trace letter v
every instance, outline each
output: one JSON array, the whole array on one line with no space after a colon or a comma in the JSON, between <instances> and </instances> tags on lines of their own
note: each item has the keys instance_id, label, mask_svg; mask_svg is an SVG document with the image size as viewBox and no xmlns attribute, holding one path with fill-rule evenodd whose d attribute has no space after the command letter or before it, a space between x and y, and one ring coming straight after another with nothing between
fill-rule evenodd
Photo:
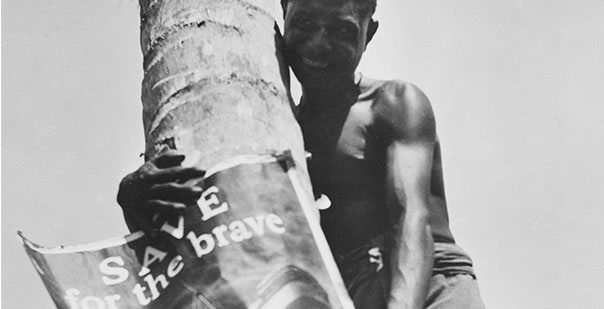
<instances>
[{"instance_id":1,"label":"letter v","mask_svg":"<svg viewBox=\"0 0 604 309\"><path fill-rule=\"evenodd\" d=\"M167 221L162 225L161 230L166 232L174 237L174 238L178 239L182 239L184 236L184 216L179 216L178 222L178 226L177 227L171 226Z\"/></svg>"},{"instance_id":2,"label":"letter v","mask_svg":"<svg viewBox=\"0 0 604 309\"><path fill-rule=\"evenodd\" d=\"M255 217L248 217L243 219L243 220L246 224L250 226L255 233L260 236L264 234L264 215L258 215L254 218Z\"/></svg>"}]
</instances>

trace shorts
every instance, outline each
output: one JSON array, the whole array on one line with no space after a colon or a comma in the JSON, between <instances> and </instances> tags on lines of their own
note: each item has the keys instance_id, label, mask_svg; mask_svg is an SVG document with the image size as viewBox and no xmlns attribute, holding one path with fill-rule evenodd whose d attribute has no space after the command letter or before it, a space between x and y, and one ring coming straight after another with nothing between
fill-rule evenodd
<instances>
[{"instance_id":1,"label":"shorts","mask_svg":"<svg viewBox=\"0 0 604 309\"><path fill-rule=\"evenodd\" d=\"M386 236L381 235L361 246L350 251L343 255L334 255L348 292L353 301L356 309L386 309L390 293L390 284L391 280L389 264L389 255L385 249L389 241ZM455 244L443 243L434 243L434 266L429 289L424 308L433 309L478 309L484 307L478 288L471 260L465 252Z\"/></svg>"},{"instance_id":2,"label":"shorts","mask_svg":"<svg viewBox=\"0 0 604 309\"><path fill-rule=\"evenodd\" d=\"M453 243L437 243L434 243L434 265L428 293L425 304L425 308L432 309L483 309L484 305L481 298L478 287L472 261L466 252L457 245Z\"/></svg>"}]
</instances>

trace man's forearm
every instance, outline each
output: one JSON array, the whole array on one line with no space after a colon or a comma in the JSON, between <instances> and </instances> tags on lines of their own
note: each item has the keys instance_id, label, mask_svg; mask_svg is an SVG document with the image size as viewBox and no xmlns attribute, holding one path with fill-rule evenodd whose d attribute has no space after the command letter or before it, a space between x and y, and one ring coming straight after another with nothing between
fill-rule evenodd
<instances>
[{"instance_id":1,"label":"man's forearm","mask_svg":"<svg viewBox=\"0 0 604 309\"><path fill-rule=\"evenodd\" d=\"M399 223L394 239L394 246L391 253L391 268L392 276L390 298L388 308L391 309L422 309L427 294L433 265L433 241L431 231L427 221L427 215L408 214Z\"/></svg>"}]
</instances>

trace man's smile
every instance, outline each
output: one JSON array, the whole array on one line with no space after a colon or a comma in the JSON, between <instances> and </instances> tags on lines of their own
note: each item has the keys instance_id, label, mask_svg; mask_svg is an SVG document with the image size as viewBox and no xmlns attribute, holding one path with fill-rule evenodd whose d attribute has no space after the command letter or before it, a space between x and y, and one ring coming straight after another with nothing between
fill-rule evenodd
<instances>
[{"instance_id":1,"label":"man's smile","mask_svg":"<svg viewBox=\"0 0 604 309\"><path fill-rule=\"evenodd\" d=\"M303 64L304 64L309 67L316 69L323 69L327 68L328 64L326 61L322 61L317 59L314 59L306 57L301 56L300 58Z\"/></svg>"}]
</instances>

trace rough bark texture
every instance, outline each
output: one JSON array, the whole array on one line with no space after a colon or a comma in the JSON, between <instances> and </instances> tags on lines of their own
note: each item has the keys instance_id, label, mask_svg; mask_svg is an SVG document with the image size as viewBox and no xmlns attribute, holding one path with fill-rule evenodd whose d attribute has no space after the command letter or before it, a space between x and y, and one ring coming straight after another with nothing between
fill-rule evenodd
<instances>
[{"instance_id":1,"label":"rough bark texture","mask_svg":"<svg viewBox=\"0 0 604 309\"><path fill-rule=\"evenodd\" d=\"M306 172L302 136L290 108L290 97L282 76L286 71L280 58L278 34L275 28L273 12L275 0L259 0L251 2L240 0L140 0L141 14L141 46L144 57L144 79L142 85L143 118L146 141L146 157L150 158L161 148L157 145L173 140L175 147L185 153L187 158L184 164L207 168L225 159L241 154L259 154L291 149L298 165ZM305 186L310 187L308 180L304 178Z\"/></svg>"}]
</instances>

